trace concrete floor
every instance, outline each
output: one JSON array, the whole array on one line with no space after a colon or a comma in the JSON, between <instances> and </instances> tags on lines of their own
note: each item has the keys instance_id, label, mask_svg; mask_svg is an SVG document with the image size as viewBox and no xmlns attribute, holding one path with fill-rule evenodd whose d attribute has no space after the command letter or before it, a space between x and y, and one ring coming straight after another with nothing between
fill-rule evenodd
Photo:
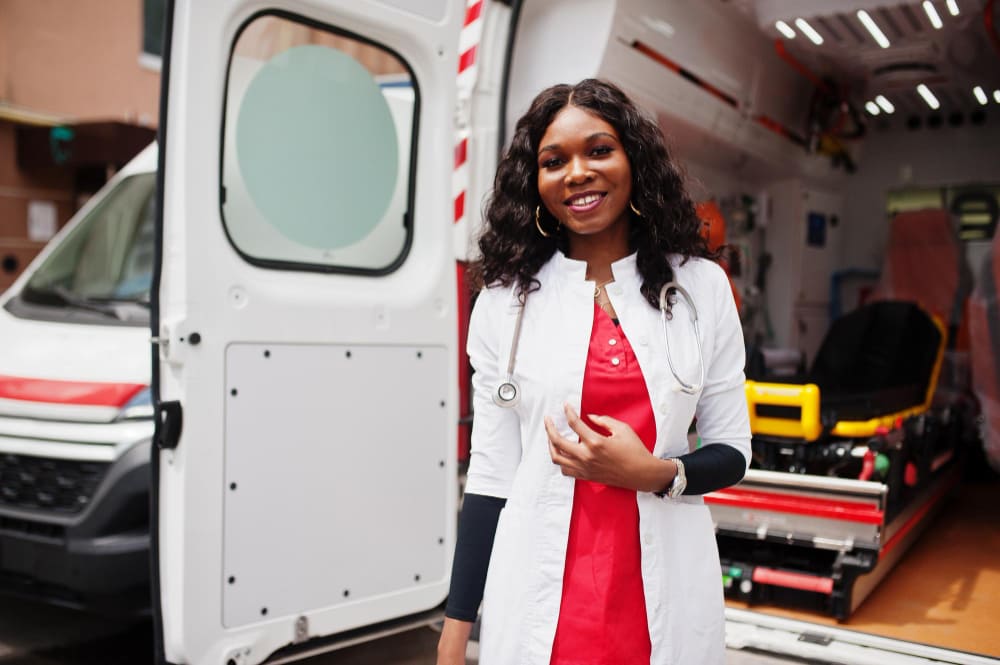
<instances>
[{"instance_id":1,"label":"concrete floor","mask_svg":"<svg viewBox=\"0 0 1000 665\"><path fill-rule=\"evenodd\" d=\"M97 617L70 610L7 597L0 597L0 665L146 665L152 663L152 631L150 621L123 621ZM421 628L301 661L305 665L434 665L438 633L432 628ZM726 665L775 665L795 662L759 654L728 651ZM469 665L476 664L476 645L471 645Z\"/></svg>"}]
</instances>

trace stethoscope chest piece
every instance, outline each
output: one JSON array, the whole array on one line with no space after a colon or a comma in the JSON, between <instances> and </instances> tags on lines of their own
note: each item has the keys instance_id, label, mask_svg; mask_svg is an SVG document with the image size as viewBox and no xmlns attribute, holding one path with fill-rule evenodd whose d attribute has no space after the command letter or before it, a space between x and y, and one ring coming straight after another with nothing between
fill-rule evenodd
<instances>
[{"instance_id":1,"label":"stethoscope chest piece","mask_svg":"<svg viewBox=\"0 0 1000 665\"><path fill-rule=\"evenodd\" d=\"M498 386L492 397L494 403L498 406L505 408L514 408L520 400L520 390L518 385L513 379L513 374L515 359L524 313L524 301L518 307L509 354L505 380Z\"/></svg>"},{"instance_id":2,"label":"stethoscope chest piece","mask_svg":"<svg viewBox=\"0 0 1000 665\"><path fill-rule=\"evenodd\" d=\"M499 385L493 396L494 403L501 407L510 408L516 406L520 399L520 391L516 383L509 379Z\"/></svg>"}]
</instances>

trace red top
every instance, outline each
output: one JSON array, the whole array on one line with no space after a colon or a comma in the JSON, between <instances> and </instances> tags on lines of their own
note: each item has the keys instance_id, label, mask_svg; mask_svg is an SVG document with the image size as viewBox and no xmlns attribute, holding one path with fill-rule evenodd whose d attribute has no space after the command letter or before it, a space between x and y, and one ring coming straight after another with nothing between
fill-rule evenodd
<instances>
[{"instance_id":1,"label":"red top","mask_svg":"<svg viewBox=\"0 0 1000 665\"><path fill-rule=\"evenodd\" d=\"M635 491L577 479L570 525L561 605L550 665L638 665L649 662L651 651L642 581L638 510ZM652 452L656 435L655 420L644 379L631 347L621 330L595 302L595 313L582 391L581 412L591 427L605 434L609 433L588 420L586 415L606 415L628 423Z\"/></svg>"}]
</instances>

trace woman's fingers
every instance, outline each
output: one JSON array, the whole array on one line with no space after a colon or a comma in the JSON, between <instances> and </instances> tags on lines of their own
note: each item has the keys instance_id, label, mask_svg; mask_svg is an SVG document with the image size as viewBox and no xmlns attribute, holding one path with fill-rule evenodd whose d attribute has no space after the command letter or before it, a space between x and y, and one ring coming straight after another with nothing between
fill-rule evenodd
<instances>
[{"instance_id":1,"label":"woman's fingers","mask_svg":"<svg viewBox=\"0 0 1000 665\"><path fill-rule=\"evenodd\" d=\"M556 451L562 456L566 458L575 458L578 446L578 444L570 441L561 434L556 427L554 421L547 415L544 419L544 423L550 444L550 448Z\"/></svg>"},{"instance_id":2,"label":"woman's fingers","mask_svg":"<svg viewBox=\"0 0 1000 665\"><path fill-rule=\"evenodd\" d=\"M561 469L563 474L578 477L576 475L579 471L576 461L563 454L557 444L550 439L549 444L550 456L554 464L558 465Z\"/></svg>"},{"instance_id":3,"label":"woman's fingers","mask_svg":"<svg viewBox=\"0 0 1000 665\"><path fill-rule=\"evenodd\" d=\"M579 478L584 476L584 470L578 454L580 448L579 444L570 441L559 433L550 417L544 417L544 423L549 442L550 456L554 464L560 466L563 474L569 476Z\"/></svg>"},{"instance_id":4,"label":"woman's fingers","mask_svg":"<svg viewBox=\"0 0 1000 665\"><path fill-rule=\"evenodd\" d=\"M580 436L581 442L595 442L602 437L599 433L595 432L576 412L570 404L564 403L563 407L567 419L567 423L572 430Z\"/></svg>"},{"instance_id":5,"label":"woman's fingers","mask_svg":"<svg viewBox=\"0 0 1000 665\"><path fill-rule=\"evenodd\" d=\"M608 431L611 435L605 436L588 425L570 405L566 404L564 408L568 425L579 437L579 441L572 441L561 433L550 416L544 417L544 424L548 439L550 456L554 464L558 465L563 475L630 489L638 489L636 482L636 469L641 469L652 455L628 423L608 416L588 415L591 422L599 429Z\"/></svg>"},{"instance_id":6,"label":"woman's fingers","mask_svg":"<svg viewBox=\"0 0 1000 665\"><path fill-rule=\"evenodd\" d=\"M554 444L550 441L549 445L551 458L554 464L558 465L564 475L578 478L583 477L584 472L579 463L575 460L569 458L561 454Z\"/></svg>"},{"instance_id":7,"label":"woman's fingers","mask_svg":"<svg viewBox=\"0 0 1000 665\"><path fill-rule=\"evenodd\" d=\"M609 416L597 415L588 415L589 419L596 424L608 430L611 434L613 436L626 429L630 429L628 425L622 421L616 419Z\"/></svg>"}]
</instances>

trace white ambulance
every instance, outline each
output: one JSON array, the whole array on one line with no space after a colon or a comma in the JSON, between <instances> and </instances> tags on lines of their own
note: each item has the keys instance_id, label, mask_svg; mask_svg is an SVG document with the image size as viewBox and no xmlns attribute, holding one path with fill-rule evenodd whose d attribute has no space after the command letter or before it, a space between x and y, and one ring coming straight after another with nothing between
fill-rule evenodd
<instances>
[{"instance_id":1,"label":"white ambulance","mask_svg":"<svg viewBox=\"0 0 1000 665\"><path fill-rule=\"evenodd\" d=\"M168 2L159 142L120 174L54 241L4 297L0 314L0 472L0 573L31 591L80 605L142 589L145 561L152 561L152 601L158 662L182 664L283 662L439 619L447 591L458 504L458 456L468 415L467 367L460 351L469 302L460 278L500 150L530 99L545 85L596 76L616 81L659 120L686 169L695 199L715 199L737 225L747 264L736 281L755 316L747 331L814 356L831 321L831 278L849 268L877 269L887 252L886 190L999 184L996 123L973 121L920 135L891 121L860 150L849 146L840 122L876 125L849 114L815 93L831 87L809 69L829 62L775 39L799 17L842 39L836 53L882 56L890 79L900 75L878 45L868 45L859 15L896 25L895 39L923 21L921 4L899 0L801 1L793 10L771 1L682 3L657 0L297 0L202 2ZM985 663L996 642L929 638L921 625L839 625L823 617L734 602L727 611L729 643L829 663ZM888 540L881 505L889 488L874 481L756 475L749 480L831 512L853 491L867 538ZM941 34L959 40L993 3L966 1ZM984 89L1000 88L998 75L977 50L963 60L969 78L982 72ZM858 534L844 531L823 550L851 556ZM802 585L801 573L773 572L753 582ZM774 258L769 289L749 275ZM975 629L978 611L943 618ZM900 112L927 116L899 93ZM967 252L979 261L988 243L972 243ZM925 622L936 621L937 605L924 602ZM942 160L940 146L961 146L961 153Z\"/></svg>"},{"instance_id":2,"label":"white ambulance","mask_svg":"<svg viewBox=\"0 0 1000 665\"><path fill-rule=\"evenodd\" d=\"M111 612L129 612L148 608L149 549L148 526L150 442L153 434L149 329L150 289L155 254L156 150L151 147L138 156L77 214L0 299L0 435L0 579L3 590Z\"/></svg>"}]
</instances>

